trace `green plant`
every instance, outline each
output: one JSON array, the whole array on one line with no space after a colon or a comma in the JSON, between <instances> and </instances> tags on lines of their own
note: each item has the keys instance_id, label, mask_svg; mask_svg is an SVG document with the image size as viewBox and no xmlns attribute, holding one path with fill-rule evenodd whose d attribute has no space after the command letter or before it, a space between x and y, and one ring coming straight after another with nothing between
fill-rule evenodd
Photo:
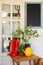
<instances>
[{"instance_id":1,"label":"green plant","mask_svg":"<svg viewBox=\"0 0 43 65\"><path fill-rule=\"evenodd\" d=\"M24 29L24 34L30 36L28 37L33 37L31 36L35 37L39 37L39 35L37 31L38 30L34 30L33 31L32 26L28 27L30 28L26 27Z\"/></svg>"},{"instance_id":2,"label":"green plant","mask_svg":"<svg viewBox=\"0 0 43 65\"><path fill-rule=\"evenodd\" d=\"M34 30L33 31L32 26L28 27L30 28L26 27L24 28L24 32L22 32L23 37L22 38L22 39L26 44L30 38L33 37L39 37L40 36L37 31L38 30Z\"/></svg>"},{"instance_id":3,"label":"green plant","mask_svg":"<svg viewBox=\"0 0 43 65\"><path fill-rule=\"evenodd\" d=\"M20 22L19 21L17 22L18 28L16 31L12 32L12 39L19 38L20 38L21 34L22 34L22 30L20 28Z\"/></svg>"},{"instance_id":4,"label":"green plant","mask_svg":"<svg viewBox=\"0 0 43 65\"><path fill-rule=\"evenodd\" d=\"M20 38L20 36L22 32L20 28L19 28L14 32L12 32L12 39L16 38Z\"/></svg>"},{"instance_id":5,"label":"green plant","mask_svg":"<svg viewBox=\"0 0 43 65\"><path fill-rule=\"evenodd\" d=\"M25 50L25 47L23 43L21 43L18 48L18 52L21 52L24 48Z\"/></svg>"},{"instance_id":6,"label":"green plant","mask_svg":"<svg viewBox=\"0 0 43 65\"><path fill-rule=\"evenodd\" d=\"M23 32L21 28L20 30L20 22L18 22L18 29L14 32L12 32L12 39L17 38L21 38L21 34L22 36L22 41L25 43L27 43L30 38L33 37L39 37L39 35L37 31L38 30L33 30L31 25L28 29L28 27L24 27L24 31Z\"/></svg>"}]
</instances>

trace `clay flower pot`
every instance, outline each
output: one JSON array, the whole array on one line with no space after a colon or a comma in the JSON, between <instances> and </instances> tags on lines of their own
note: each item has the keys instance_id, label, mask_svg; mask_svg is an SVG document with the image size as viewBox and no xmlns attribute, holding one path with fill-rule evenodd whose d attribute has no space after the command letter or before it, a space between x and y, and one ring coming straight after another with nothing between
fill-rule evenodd
<instances>
[{"instance_id":1,"label":"clay flower pot","mask_svg":"<svg viewBox=\"0 0 43 65\"><path fill-rule=\"evenodd\" d=\"M19 51L19 56L23 56L24 54L22 50L20 53Z\"/></svg>"}]
</instances>

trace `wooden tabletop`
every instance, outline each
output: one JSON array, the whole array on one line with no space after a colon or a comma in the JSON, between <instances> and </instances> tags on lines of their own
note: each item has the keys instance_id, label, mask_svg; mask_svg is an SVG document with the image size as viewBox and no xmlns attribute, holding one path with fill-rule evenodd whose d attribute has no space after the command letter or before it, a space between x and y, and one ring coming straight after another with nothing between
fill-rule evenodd
<instances>
[{"instance_id":1,"label":"wooden tabletop","mask_svg":"<svg viewBox=\"0 0 43 65\"><path fill-rule=\"evenodd\" d=\"M16 62L28 61L31 60L37 60L41 58L35 55L29 56L30 57L25 56L21 56L17 55L19 56L12 56L11 58Z\"/></svg>"},{"instance_id":2,"label":"wooden tabletop","mask_svg":"<svg viewBox=\"0 0 43 65\"><path fill-rule=\"evenodd\" d=\"M39 61L42 63L43 63L43 58Z\"/></svg>"}]
</instances>

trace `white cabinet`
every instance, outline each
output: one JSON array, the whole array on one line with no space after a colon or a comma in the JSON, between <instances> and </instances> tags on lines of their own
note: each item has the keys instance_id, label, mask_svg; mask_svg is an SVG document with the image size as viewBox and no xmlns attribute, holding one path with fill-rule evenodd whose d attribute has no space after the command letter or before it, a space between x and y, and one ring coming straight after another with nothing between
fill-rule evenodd
<instances>
[{"instance_id":1,"label":"white cabinet","mask_svg":"<svg viewBox=\"0 0 43 65\"><path fill-rule=\"evenodd\" d=\"M2 4L2 15L1 13L2 17L1 16L2 24L2 52L8 52L9 50L9 38L8 40L9 36L11 39L11 33L15 31L18 27L17 24L18 26L18 22L20 22L20 5L16 4L18 5L10 4Z\"/></svg>"},{"instance_id":2,"label":"white cabinet","mask_svg":"<svg viewBox=\"0 0 43 65\"><path fill-rule=\"evenodd\" d=\"M20 0L21 1L17 0L6 0L8 1L4 0L0 2L0 55L1 53L0 58L0 65L4 65L2 64L7 65L12 65L12 62L11 57L10 59L7 55L6 57L7 53L5 52L8 52L7 46L9 45L8 41L9 43L8 38L9 37L11 37L11 33L15 31L18 27L17 24L19 20L21 28L22 30L24 26L24 2ZM21 62L21 65L25 64L24 65L26 64L24 63L22 64ZM3 64L2 62L3 60Z\"/></svg>"},{"instance_id":3,"label":"white cabinet","mask_svg":"<svg viewBox=\"0 0 43 65\"><path fill-rule=\"evenodd\" d=\"M14 4L10 3L12 4L2 3L0 5L0 37L1 35L0 44L1 42L0 47L1 45L0 52L1 53L0 60L0 65L4 65L2 64L7 65L12 65L12 61L10 57L6 56L8 54L6 53L10 51L9 48L9 42L8 38L12 38L11 33L15 31L18 27L17 24L18 26L18 21L19 23L21 18L19 17L21 17L20 12L20 4L16 4L18 5ZM3 60L3 64L2 62Z\"/></svg>"}]
</instances>

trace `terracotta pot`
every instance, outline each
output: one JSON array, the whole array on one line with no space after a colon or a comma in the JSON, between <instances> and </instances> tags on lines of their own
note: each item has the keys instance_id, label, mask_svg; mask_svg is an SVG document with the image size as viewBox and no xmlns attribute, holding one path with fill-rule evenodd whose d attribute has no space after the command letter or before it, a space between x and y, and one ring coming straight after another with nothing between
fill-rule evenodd
<instances>
[{"instance_id":1,"label":"terracotta pot","mask_svg":"<svg viewBox=\"0 0 43 65\"><path fill-rule=\"evenodd\" d=\"M19 52L19 56L23 56L25 54L22 52L23 51Z\"/></svg>"}]
</instances>

